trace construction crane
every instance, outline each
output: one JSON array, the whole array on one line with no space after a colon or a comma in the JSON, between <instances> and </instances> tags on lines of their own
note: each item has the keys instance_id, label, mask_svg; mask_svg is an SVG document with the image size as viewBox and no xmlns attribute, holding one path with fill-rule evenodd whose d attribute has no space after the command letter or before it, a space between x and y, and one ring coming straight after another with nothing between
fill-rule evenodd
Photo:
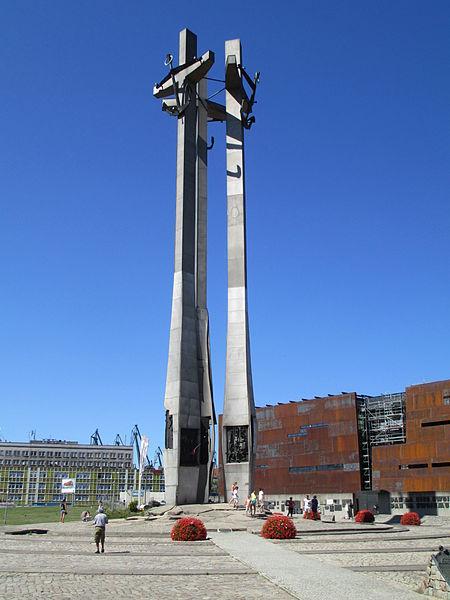
<instances>
[{"instance_id":1,"label":"construction crane","mask_svg":"<svg viewBox=\"0 0 450 600\"><path fill-rule=\"evenodd\" d=\"M99 445L103 445L98 429L98 427L92 435L91 434L90 444L98 446Z\"/></svg>"},{"instance_id":2,"label":"construction crane","mask_svg":"<svg viewBox=\"0 0 450 600\"><path fill-rule=\"evenodd\" d=\"M131 437L132 445L134 441L134 443L138 461L137 459L138 466L140 463L140 449L141 441L142 437L138 426L136 423L131 432ZM148 466L153 467L153 466L147 455L146 460Z\"/></svg>"},{"instance_id":3,"label":"construction crane","mask_svg":"<svg viewBox=\"0 0 450 600\"><path fill-rule=\"evenodd\" d=\"M124 445L124 442L123 442L121 437L120 434L117 434L114 443L114 445L118 446L123 445Z\"/></svg>"},{"instance_id":4,"label":"construction crane","mask_svg":"<svg viewBox=\"0 0 450 600\"><path fill-rule=\"evenodd\" d=\"M157 462L159 464L159 468L162 469L163 468L162 459L163 454L161 449L159 445L156 450L154 460L155 466Z\"/></svg>"}]
</instances>

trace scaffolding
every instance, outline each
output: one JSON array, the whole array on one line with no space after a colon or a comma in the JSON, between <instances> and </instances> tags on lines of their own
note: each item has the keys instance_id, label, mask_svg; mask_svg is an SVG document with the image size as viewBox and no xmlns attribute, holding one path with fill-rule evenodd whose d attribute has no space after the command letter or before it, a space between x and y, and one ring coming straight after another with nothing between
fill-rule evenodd
<instances>
[{"instance_id":1,"label":"scaffolding","mask_svg":"<svg viewBox=\"0 0 450 600\"><path fill-rule=\"evenodd\" d=\"M387 394L375 397L368 397L366 402L368 419L369 441L370 446L404 443L406 442L405 403L405 393L399 393L395 394Z\"/></svg>"},{"instance_id":2,"label":"scaffolding","mask_svg":"<svg viewBox=\"0 0 450 600\"><path fill-rule=\"evenodd\" d=\"M368 422L367 405L367 396L357 396L357 418L358 434L360 458L360 466L361 488L363 490L372 490L371 463L371 450L369 444Z\"/></svg>"},{"instance_id":3,"label":"scaffolding","mask_svg":"<svg viewBox=\"0 0 450 600\"><path fill-rule=\"evenodd\" d=\"M361 484L363 490L372 490L372 447L383 445L406 443L406 422L405 393L397 393L395 394L385 394L378 396L357 396L358 416L358 429L361 463Z\"/></svg>"}]
</instances>

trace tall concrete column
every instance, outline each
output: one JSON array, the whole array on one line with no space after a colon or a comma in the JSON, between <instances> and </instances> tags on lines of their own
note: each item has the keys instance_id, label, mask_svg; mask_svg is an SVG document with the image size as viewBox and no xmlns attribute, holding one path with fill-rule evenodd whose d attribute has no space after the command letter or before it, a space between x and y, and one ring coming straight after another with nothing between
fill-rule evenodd
<instances>
[{"instance_id":1,"label":"tall concrete column","mask_svg":"<svg viewBox=\"0 0 450 600\"><path fill-rule=\"evenodd\" d=\"M197 167L196 171L197 181L196 226L196 295L198 338L198 362L201 422L200 427L200 468L198 488L198 501L207 502L209 498L215 447L215 428L216 420L213 399L213 393L210 352L209 317L207 306L207 151L207 125L208 121L207 98L207 81L203 77L197 85Z\"/></svg>"},{"instance_id":2,"label":"tall concrete column","mask_svg":"<svg viewBox=\"0 0 450 600\"><path fill-rule=\"evenodd\" d=\"M181 446L190 442L184 439L190 434L194 439L190 441L191 446L195 447L200 426L200 409L197 361L197 325L195 295L195 263L196 229L195 225L196 201L196 102L190 100L182 115L178 117L177 152L175 250L175 258L169 352L164 406L166 410L166 427L167 431L164 457L166 502L180 504L197 501L198 469L187 466L181 455L186 450ZM179 62L180 66L197 56L197 37L186 29L180 33ZM185 103L193 91L190 87L186 86L183 92Z\"/></svg>"},{"instance_id":3,"label":"tall concrete column","mask_svg":"<svg viewBox=\"0 0 450 600\"><path fill-rule=\"evenodd\" d=\"M225 500L230 498L232 482L237 481L241 491L241 497L253 489L254 458L256 442L256 416L253 395L247 301L246 246L245 183L244 148L244 132L242 112L243 100L247 99L242 84L242 60L240 40L226 41L225 49L226 59L225 85L226 89L226 147L227 169L227 235L228 257L228 313L225 392L222 427L222 451Z\"/></svg>"},{"instance_id":4,"label":"tall concrete column","mask_svg":"<svg viewBox=\"0 0 450 600\"><path fill-rule=\"evenodd\" d=\"M214 54L209 52L197 59L197 37L186 28L180 34L179 67L172 68L172 57L167 57L171 73L154 88L154 96L164 98L173 94L176 98L163 101L163 109L178 118L177 149L175 258L169 352L164 406L166 410L166 435L164 452L165 492L167 502L179 504L202 502L208 500L211 465L214 448L214 413L210 372L208 312L206 306L206 141L207 113L200 99L206 96L206 81L202 79L214 62Z\"/></svg>"}]
</instances>

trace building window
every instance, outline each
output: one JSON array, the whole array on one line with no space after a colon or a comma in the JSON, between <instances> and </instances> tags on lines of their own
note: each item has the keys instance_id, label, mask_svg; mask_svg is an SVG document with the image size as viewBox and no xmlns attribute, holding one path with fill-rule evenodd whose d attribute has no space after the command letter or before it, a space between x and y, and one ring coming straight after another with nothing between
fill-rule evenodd
<instances>
[{"instance_id":1,"label":"building window","mask_svg":"<svg viewBox=\"0 0 450 600\"><path fill-rule=\"evenodd\" d=\"M345 464L340 463L338 464L314 465L291 467L289 468L289 472L294 473L312 472L329 471L339 470L350 471L356 470L353 463Z\"/></svg>"},{"instance_id":2,"label":"building window","mask_svg":"<svg viewBox=\"0 0 450 600\"><path fill-rule=\"evenodd\" d=\"M424 427L432 427L437 426L450 425L450 419L444 419L446 420L432 421L426 421L421 423L421 426Z\"/></svg>"}]
</instances>

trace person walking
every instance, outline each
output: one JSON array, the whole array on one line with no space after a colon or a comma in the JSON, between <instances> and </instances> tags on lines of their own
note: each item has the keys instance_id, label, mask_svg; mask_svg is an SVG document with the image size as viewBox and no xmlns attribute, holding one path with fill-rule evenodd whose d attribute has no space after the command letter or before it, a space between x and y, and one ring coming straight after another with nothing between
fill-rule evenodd
<instances>
[{"instance_id":1,"label":"person walking","mask_svg":"<svg viewBox=\"0 0 450 600\"><path fill-rule=\"evenodd\" d=\"M257 498L255 490L253 490L251 494L250 505L250 512L251 516L256 516L256 506Z\"/></svg>"},{"instance_id":2,"label":"person walking","mask_svg":"<svg viewBox=\"0 0 450 600\"><path fill-rule=\"evenodd\" d=\"M232 500L233 508L236 509L238 508L238 500L239 502L238 489L239 489L237 485L236 484L234 488L232 491Z\"/></svg>"},{"instance_id":3,"label":"person walking","mask_svg":"<svg viewBox=\"0 0 450 600\"><path fill-rule=\"evenodd\" d=\"M262 515L264 512L264 492L262 488L260 488L259 490L258 497L259 511Z\"/></svg>"},{"instance_id":4,"label":"person walking","mask_svg":"<svg viewBox=\"0 0 450 600\"><path fill-rule=\"evenodd\" d=\"M348 505L348 516L349 520L353 520L353 512L354 506L352 501L350 501L350 503Z\"/></svg>"},{"instance_id":5,"label":"person walking","mask_svg":"<svg viewBox=\"0 0 450 600\"><path fill-rule=\"evenodd\" d=\"M64 496L60 504L60 522L64 522L67 511L66 499Z\"/></svg>"},{"instance_id":6,"label":"person walking","mask_svg":"<svg viewBox=\"0 0 450 600\"><path fill-rule=\"evenodd\" d=\"M234 506L235 491L238 486L237 485L237 481L234 481L231 488L231 497L229 503L230 505Z\"/></svg>"},{"instance_id":7,"label":"person walking","mask_svg":"<svg viewBox=\"0 0 450 600\"><path fill-rule=\"evenodd\" d=\"M318 505L318 500L316 495L314 495L312 500L311 503L311 509L314 521L315 520L317 519Z\"/></svg>"},{"instance_id":8,"label":"person walking","mask_svg":"<svg viewBox=\"0 0 450 600\"><path fill-rule=\"evenodd\" d=\"M294 506L294 502L292 497L289 497L291 498L287 501L288 513L288 517L293 517Z\"/></svg>"},{"instance_id":9,"label":"person walking","mask_svg":"<svg viewBox=\"0 0 450 600\"><path fill-rule=\"evenodd\" d=\"M98 512L94 518L93 523L95 527L94 539L96 544L96 553L100 553L100 543L101 545L101 552L104 553L105 532L106 528L106 524L108 523L108 519L107 515L103 511L103 507L99 507Z\"/></svg>"}]
</instances>

